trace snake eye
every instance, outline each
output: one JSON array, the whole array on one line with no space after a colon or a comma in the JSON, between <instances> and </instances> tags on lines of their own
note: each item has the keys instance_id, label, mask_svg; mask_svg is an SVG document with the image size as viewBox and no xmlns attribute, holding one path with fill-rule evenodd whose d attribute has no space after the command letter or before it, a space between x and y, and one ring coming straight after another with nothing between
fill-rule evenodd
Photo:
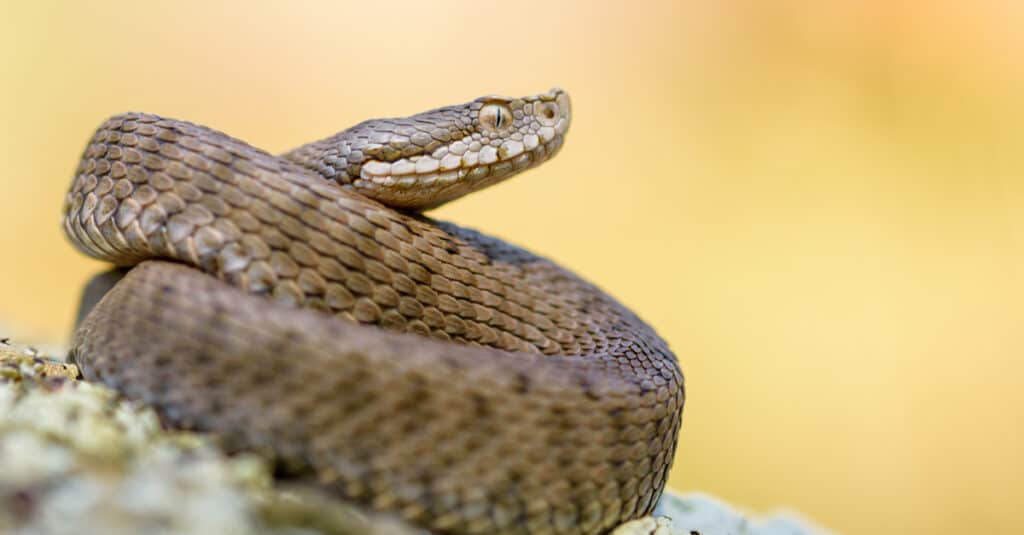
<instances>
[{"instance_id":1,"label":"snake eye","mask_svg":"<svg viewBox=\"0 0 1024 535\"><path fill-rule=\"evenodd\" d=\"M495 130L503 130L512 124L513 118L511 111L505 106L498 104L487 104L480 109L479 116L479 121L481 125L488 129Z\"/></svg>"}]
</instances>

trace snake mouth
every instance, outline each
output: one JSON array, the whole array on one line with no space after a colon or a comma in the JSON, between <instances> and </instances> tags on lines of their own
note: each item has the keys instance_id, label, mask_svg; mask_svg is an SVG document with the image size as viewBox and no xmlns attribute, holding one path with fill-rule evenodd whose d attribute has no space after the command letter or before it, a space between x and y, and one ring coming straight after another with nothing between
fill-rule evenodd
<instances>
[{"instance_id":1,"label":"snake mouth","mask_svg":"<svg viewBox=\"0 0 1024 535\"><path fill-rule=\"evenodd\" d=\"M490 178L501 178L529 168L553 156L561 146L564 136L549 128L547 133L524 136L523 141L507 141L497 148L490 146L480 147L479 143L467 145L458 141L450 147L443 147L431 155L419 155L390 162L373 160L363 163L360 176L353 184L359 188L376 189L383 188L410 189L418 186L441 187L451 186L464 181L480 181Z\"/></svg>"},{"instance_id":2,"label":"snake mouth","mask_svg":"<svg viewBox=\"0 0 1024 535\"><path fill-rule=\"evenodd\" d=\"M468 166L464 161L456 168L441 167L435 158L427 156L415 156L391 163L374 161L364 164L361 177L351 183L352 188L387 205L399 208L422 210L433 208L471 192L499 182L515 174L540 164L559 151L563 142L563 135L556 135L545 143L538 143L534 149L517 153L514 149L507 152L498 149L496 158L488 163L480 162ZM420 173L415 171L421 165L433 170ZM375 170L383 172L374 174Z\"/></svg>"}]
</instances>

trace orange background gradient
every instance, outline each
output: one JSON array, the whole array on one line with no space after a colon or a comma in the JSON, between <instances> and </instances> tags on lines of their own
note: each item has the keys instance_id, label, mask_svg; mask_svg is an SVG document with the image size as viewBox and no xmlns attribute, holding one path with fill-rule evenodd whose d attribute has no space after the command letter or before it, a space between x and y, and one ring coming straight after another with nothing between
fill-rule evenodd
<instances>
[{"instance_id":1,"label":"orange background gradient","mask_svg":"<svg viewBox=\"0 0 1024 535\"><path fill-rule=\"evenodd\" d=\"M506 0L502 2L8 2L1 21L2 78L0 323L21 342L65 343L82 283L102 266L73 252L58 227L63 193L92 129L110 114L133 109L201 122L278 152L373 117L403 115L492 93L525 95L561 85L573 94L575 120L561 155L539 169L438 210L434 215L488 231L558 260L607 289L647 319L674 346L687 375L689 397L672 487L707 491L757 511L790 506L839 531L854 533L1010 533L1019 526L1024 476L1024 324L1024 4L1012 1L812 1L629 2L615 8L592 2Z\"/></svg>"}]
</instances>

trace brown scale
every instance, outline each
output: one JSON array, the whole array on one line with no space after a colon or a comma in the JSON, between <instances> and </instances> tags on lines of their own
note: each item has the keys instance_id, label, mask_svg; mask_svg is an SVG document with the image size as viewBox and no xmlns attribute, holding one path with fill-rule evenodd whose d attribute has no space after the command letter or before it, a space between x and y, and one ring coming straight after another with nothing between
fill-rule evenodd
<instances>
[{"instance_id":1,"label":"brown scale","mask_svg":"<svg viewBox=\"0 0 1024 535\"><path fill-rule=\"evenodd\" d=\"M633 314L588 283L545 259L471 230L390 209L345 185L345 180L330 181L310 171L323 165L277 158L211 129L150 115L126 114L104 122L88 145L64 205L64 228L71 241L84 253L131 269L87 316L74 337L72 353L84 374L154 406L171 425L218 433L231 450L255 450L276 459L283 472L322 484L341 496L399 516L439 533L600 533L651 511L664 486L675 449L684 397L682 373L667 345ZM288 154L291 159L322 154L325 146L345 140L345 132ZM373 140L370 121L357 126L362 141Z\"/></svg>"}]
</instances>

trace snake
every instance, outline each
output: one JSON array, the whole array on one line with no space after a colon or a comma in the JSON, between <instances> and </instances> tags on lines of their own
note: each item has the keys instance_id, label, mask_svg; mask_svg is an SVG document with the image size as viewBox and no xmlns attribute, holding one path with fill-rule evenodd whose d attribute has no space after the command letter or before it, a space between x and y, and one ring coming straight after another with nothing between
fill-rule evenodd
<instances>
[{"instance_id":1,"label":"snake","mask_svg":"<svg viewBox=\"0 0 1024 535\"><path fill-rule=\"evenodd\" d=\"M569 94L558 88L525 98L491 95L405 117L370 120L278 156L202 125L144 113L117 114L100 125L84 150L63 205L62 228L76 249L123 269L124 274L90 310L74 333L69 356L84 376L154 408L168 427L212 433L228 452L253 452L270 460L278 477L306 481L340 499L394 516L436 533L595 534L650 513L664 488L675 455L685 398L683 374L676 356L648 324L597 287L550 260L492 236L427 217L423 212L539 165L560 151L572 117Z\"/></svg>"}]
</instances>

